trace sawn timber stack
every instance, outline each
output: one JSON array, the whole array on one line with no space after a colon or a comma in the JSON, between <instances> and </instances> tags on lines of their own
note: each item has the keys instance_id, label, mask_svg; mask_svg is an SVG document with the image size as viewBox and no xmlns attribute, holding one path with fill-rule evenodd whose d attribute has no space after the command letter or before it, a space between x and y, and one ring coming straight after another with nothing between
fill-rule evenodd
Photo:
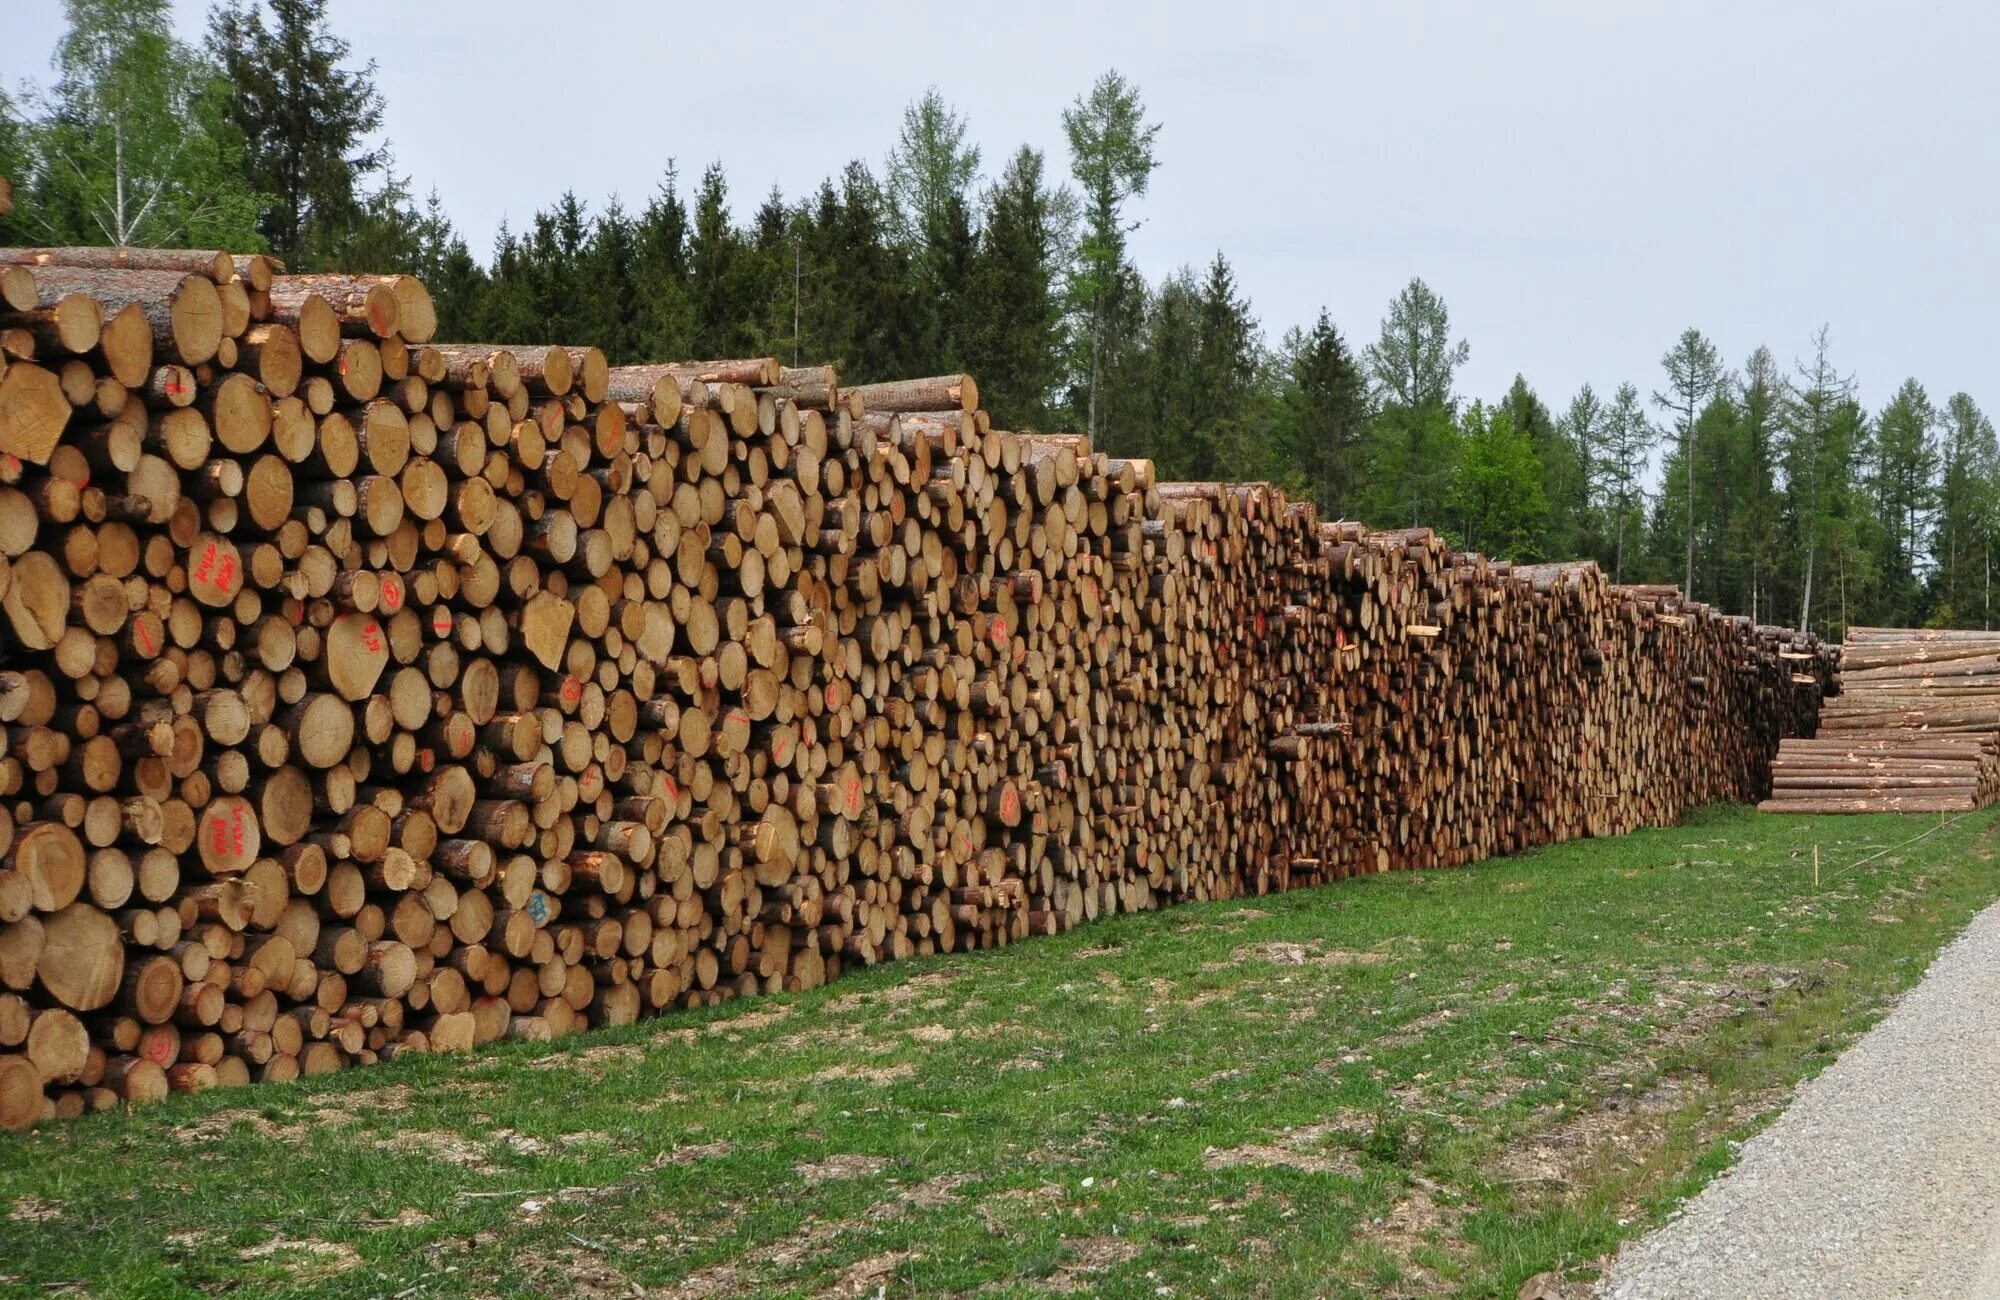
<instances>
[{"instance_id":1,"label":"sawn timber stack","mask_svg":"<svg viewBox=\"0 0 2000 1300\"><path fill-rule=\"evenodd\" d=\"M1685 603L1669 589L1619 588L1590 564L1519 567L1452 550L1433 534L1324 522L1268 484L1157 483L1151 463L1102 455L1080 437L994 429L969 375L844 387L832 366L784 368L766 357L613 369L588 345L434 344L429 295L410 277L285 276L265 260L198 251L0 250L0 606L11 642L0 680L0 1123L12 1126L188 1088L328 1071L402 1052L553 1035L746 993L814 987L853 964L1005 943L1102 915L1480 857L1672 820L1693 804L1762 796L1780 737L1811 733L1832 665L1814 642Z\"/></svg>"}]
</instances>

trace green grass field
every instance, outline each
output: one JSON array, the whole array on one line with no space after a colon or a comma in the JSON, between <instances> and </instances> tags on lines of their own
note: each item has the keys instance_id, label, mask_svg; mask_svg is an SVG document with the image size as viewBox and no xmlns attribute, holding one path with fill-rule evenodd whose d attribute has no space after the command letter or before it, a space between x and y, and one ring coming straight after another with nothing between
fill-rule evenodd
<instances>
[{"instance_id":1,"label":"green grass field","mask_svg":"<svg viewBox=\"0 0 2000 1300\"><path fill-rule=\"evenodd\" d=\"M468 1059L415 1059L304 1083L215 1092L0 1138L0 1291L37 1295L586 1296L1031 1294L1513 1296L1525 1278L1553 1269L1574 1280L1727 1163L1730 1151L1905 988L1977 909L1996 897L1996 816L1787 818L1721 808L1681 826L1448 872L1369 879L1291 895L1127 917L994 952L877 967L813 993L750 1001L547 1045L511 1044Z\"/></svg>"}]
</instances>

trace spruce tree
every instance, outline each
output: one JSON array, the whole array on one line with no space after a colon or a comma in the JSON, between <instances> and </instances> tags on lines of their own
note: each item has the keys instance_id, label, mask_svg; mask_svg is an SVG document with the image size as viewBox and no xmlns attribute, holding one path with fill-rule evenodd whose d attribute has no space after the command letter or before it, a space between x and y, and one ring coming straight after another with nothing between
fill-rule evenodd
<instances>
[{"instance_id":1,"label":"spruce tree","mask_svg":"<svg viewBox=\"0 0 2000 1300\"><path fill-rule=\"evenodd\" d=\"M1545 533L1540 540L1545 553L1568 557L1580 553L1585 532L1588 492L1582 452L1563 425L1551 413L1519 373L1500 407L1507 413L1516 432L1526 438L1540 466L1544 499L1547 505Z\"/></svg>"},{"instance_id":2,"label":"spruce tree","mask_svg":"<svg viewBox=\"0 0 2000 1300\"><path fill-rule=\"evenodd\" d=\"M1959 392L1944 407L1938 511L1930 542L1934 573L1932 584L1936 602L1931 621L1950 626L1992 626L1991 580L1996 509L2000 509L2000 444L1996 444L1994 425L1967 393Z\"/></svg>"},{"instance_id":3,"label":"spruce tree","mask_svg":"<svg viewBox=\"0 0 2000 1300\"><path fill-rule=\"evenodd\" d=\"M210 41L234 90L228 115L246 143L246 173L252 186L269 197L258 223L273 252L297 265L337 257L356 228L369 219L369 181L390 176L386 146L369 143L382 124L383 98L374 83L375 64L343 68L350 46L330 30L327 0L224 0L210 12Z\"/></svg>"},{"instance_id":4,"label":"spruce tree","mask_svg":"<svg viewBox=\"0 0 2000 1300\"><path fill-rule=\"evenodd\" d=\"M1366 380L1359 365L1323 307L1311 331L1289 330L1279 352L1280 391L1272 436L1276 451L1295 471L1299 480L1326 518L1357 517L1364 485L1363 438L1369 414Z\"/></svg>"},{"instance_id":5,"label":"spruce tree","mask_svg":"<svg viewBox=\"0 0 2000 1300\"><path fill-rule=\"evenodd\" d=\"M964 304L958 315L964 326L959 352L965 366L979 378L983 401L1003 429L1052 429L1053 403L1059 380L1062 311L1058 281L1060 261L1067 243L1066 209L1044 183L1044 161L1041 153L1023 145L985 196L983 228L967 271Z\"/></svg>"},{"instance_id":6,"label":"spruce tree","mask_svg":"<svg viewBox=\"0 0 2000 1300\"><path fill-rule=\"evenodd\" d=\"M1454 418L1456 371L1469 358L1469 343L1451 340L1449 313L1444 301L1419 278L1414 278L1392 301L1376 342L1365 349L1366 364L1376 387L1379 413L1371 426L1369 512L1375 522L1424 523L1426 514L1436 508L1451 480L1460 434Z\"/></svg>"},{"instance_id":7,"label":"spruce tree","mask_svg":"<svg viewBox=\"0 0 2000 1300\"><path fill-rule=\"evenodd\" d=\"M678 171L671 159L660 183L636 222L633 235L635 299L625 305L632 317L635 354L643 361L660 362L692 357L693 311L689 294L690 272L689 253L690 219L678 192Z\"/></svg>"},{"instance_id":8,"label":"spruce tree","mask_svg":"<svg viewBox=\"0 0 2000 1300\"><path fill-rule=\"evenodd\" d=\"M1764 621L1775 621L1776 601L1780 587L1780 528L1776 454L1779 414L1784 395L1784 380L1770 351L1760 346L1746 362L1736 404L1737 421L1731 435L1733 488L1737 507L1724 543L1738 593L1731 607Z\"/></svg>"},{"instance_id":9,"label":"spruce tree","mask_svg":"<svg viewBox=\"0 0 2000 1300\"><path fill-rule=\"evenodd\" d=\"M1888 616L1883 621L1899 625L1917 622L1921 596L1918 570L1920 551L1928 537L1936 492L1934 481L1939 459L1933 435L1939 417L1925 390L1915 379L1907 379L1884 409L1875 424L1872 488L1882 524L1878 570L1880 610Z\"/></svg>"}]
</instances>

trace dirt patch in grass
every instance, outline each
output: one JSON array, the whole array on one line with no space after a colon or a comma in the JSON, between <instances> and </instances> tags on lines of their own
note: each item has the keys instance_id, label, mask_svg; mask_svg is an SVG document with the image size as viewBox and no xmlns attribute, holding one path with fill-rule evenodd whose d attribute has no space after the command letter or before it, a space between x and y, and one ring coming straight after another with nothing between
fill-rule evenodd
<instances>
[{"instance_id":1,"label":"dirt patch in grass","mask_svg":"<svg viewBox=\"0 0 2000 1300\"><path fill-rule=\"evenodd\" d=\"M712 1035L738 1033L760 1029L788 1018L791 1013L790 1005L781 1005L771 1009L745 1013L707 1025L705 1032Z\"/></svg>"},{"instance_id":2,"label":"dirt patch in grass","mask_svg":"<svg viewBox=\"0 0 2000 1300\"><path fill-rule=\"evenodd\" d=\"M228 1136L240 1125L246 1127L259 1137L267 1140L294 1143L301 1142L312 1136L316 1124L339 1124L349 1122L354 1118L349 1111L330 1106L316 1113L310 1121L304 1120L288 1123L278 1123L260 1112L241 1108L220 1110L189 1124L182 1131L187 1140L197 1142L216 1141Z\"/></svg>"},{"instance_id":3,"label":"dirt patch in grass","mask_svg":"<svg viewBox=\"0 0 2000 1300\"><path fill-rule=\"evenodd\" d=\"M1673 1115L1702 1094L1682 1081L1669 1078L1640 1095L1613 1093L1596 1106L1507 1146L1494 1168L1500 1179L1511 1184L1558 1189L1567 1198L1594 1172L1611 1167L1637 1165L1661 1147Z\"/></svg>"},{"instance_id":4,"label":"dirt patch in grass","mask_svg":"<svg viewBox=\"0 0 2000 1300\"><path fill-rule=\"evenodd\" d=\"M1009 1220L1026 1215L1040 1219L1066 1198L1066 1191L1061 1185L1050 1183L1031 1188L1014 1188L994 1192L980 1199L977 1210L989 1231L998 1236L1010 1235Z\"/></svg>"},{"instance_id":5,"label":"dirt patch in grass","mask_svg":"<svg viewBox=\"0 0 2000 1300\"><path fill-rule=\"evenodd\" d=\"M722 1297L732 1297L746 1293L752 1286L747 1271L734 1262L724 1262L706 1267L688 1275L678 1283L662 1291L650 1293L664 1300L715 1300Z\"/></svg>"},{"instance_id":6,"label":"dirt patch in grass","mask_svg":"<svg viewBox=\"0 0 2000 1300\"><path fill-rule=\"evenodd\" d=\"M838 1154L819 1161L803 1162L795 1166L795 1172L810 1186L825 1182L871 1176L886 1168L889 1162L881 1157L853 1154Z\"/></svg>"},{"instance_id":7,"label":"dirt patch in grass","mask_svg":"<svg viewBox=\"0 0 2000 1300\"><path fill-rule=\"evenodd\" d=\"M402 1130L376 1143L377 1148L412 1154L426 1155L443 1163L478 1173L493 1173L498 1171L489 1158L490 1152L486 1146L456 1133L436 1130Z\"/></svg>"},{"instance_id":8,"label":"dirt patch in grass","mask_svg":"<svg viewBox=\"0 0 2000 1300\"><path fill-rule=\"evenodd\" d=\"M634 1044L608 1044L574 1052L556 1052L525 1063L524 1068L538 1070L591 1069L600 1075L614 1065L622 1063L638 1063L646 1058L646 1050Z\"/></svg>"},{"instance_id":9,"label":"dirt patch in grass","mask_svg":"<svg viewBox=\"0 0 2000 1300\"><path fill-rule=\"evenodd\" d=\"M890 1066L880 1067L861 1066L845 1063L822 1070L812 1076L814 1082L827 1082L848 1079L883 1086L914 1076L918 1068L911 1061Z\"/></svg>"},{"instance_id":10,"label":"dirt patch in grass","mask_svg":"<svg viewBox=\"0 0 2000 1300\"><path fill-rule=\"evenodd\" d=\"M1338 1151L1323 1154L1297 1150L1290 1147L1265 1144L1254 1144L1228 1149L1209 1148L1204 1151L1204 1166L1211 1170L1245 1165L1292 1168L1303 1172L1337 1174L1349 1177L1360 1177L1360 1168L1351 1153Z\"/></svg>"},{"instance_id":11,"label":"dirt patch in grass","mask_svg":"<svg viewBox=\"0 0 2000 1300\"><path fill-rule=\"evenodd\" d=\"M649 1167L684 1166L728 1155L734 1148L734 1144L726 1140L707 1143L679 1146L655 1158Z\"/></svg>"},{"instance_id":12,"label":"dirt patch in grass","mask_svg":"<svg viewBox=\"0 0 2000 1300\"><path fill-rule=\"evenodd\" d=\"M818 1293L822 1300L853 1300L882 1295L886 1292L888 1280L894 1278L905 1263L920 1258L915 1251L888 1251L852 1263L833 1286Z\"/></svg>"},{"instance_id":13,"label":"dirt patch in grass","mask_svg":"<svg viewBox=\"0 0 2000 1300\"><path fill-rule=\"evenodd\" d=\"M419 1227L432 1222L432 1216L413 1207L403 1207L394 1217L382 1219L365 1219L361 1221L367 1226L377 1228L398 1227L402 1228Z\"/></svg>"},{"instance_id":14,"label":"dirt patch in grass","mask_svg":"<svg viewBox=\"0 0 2000 1300\"><path fill-rule=\"evenodd\" d=\"M1226 969L1229 965L1255 961L1284 966L1306 966L1337 967L1382 965L1390 960L1390 954L1377 951L1358 951L1342 949L1324 949L1316 942L1272 941L1241 946L1230 952L1230 963L1207 963L1202 969Z\"/></svg>"},{"instance_id":15,"label":"dirt patch in grass","mask_svg":"<svg viewBox=\"0 0 2000 1300\"><path fill-rule=\"evenodd\" d=\"M17 1222L36 1223L51 1221L62 1217L62 1210L34 1196L25 1196L18 1199L10 1208L8 1217Z\"/></svg>"},{"instance_id":16,"label":"dirt patch in grass","mask_svg":"<svg viewBox=\"0 0 2000 1300\"><path fill-rule=\"evenodd\" d=\"M935 1209L955 1203L961 1199L956 1193L959 1187L976 1180L976 1176L968 1174L952 1174L937 1176L900 1191L894 1198L880 1201L869 1208L867 1215L871 1220L882 1221L900 1220L913 1211Z\"/></svg>"},{"instance_id":17,"label":"dirt patch in grass","mask_svg":"<svg viewBox=\"0 0 2000 1300\"><path fill-rule=\"evenodd\" d=\"M1041 1283L1042 1288L1056 1293L1067 1293L1090 1288L1089 1276L1106 1271L1135 1258L1142 1252L1139 1245L1125 1238L1103 1235L1081 1238L1064 1238L1062 1244L1067 1255L1062 1264Z\"/></svg>"},{"instance_id":18,"label":"dirt patch in grass","mask_svg":"<svg viewBox=\"0 0 2000 1300\"><path fill-rule=\"evenodd\" d=\"M359 1267L362 1262L357 1252L348 1245L311 1238L293 1239L280 1235L238 1251L238 1258L243 1260L280 1259L292 1281L307 1281L330 1277Z\"/></svg>"},{"instance_id":19,"label":"dirt patch in grass","mask_svg":"<svg viewBox=\"0 0 2000 1300\"><path fill-rule=\"evenodd\" d=\"M1432 1194L1437 1185L1420 1179L1387 1214L1357 1226L1359 1239L1378 1250L1396 1265L1405 1283L1419 1287L1417 1292L1397 1291L1384 1294L1431 1294L1431 1285L1438 1280L1433 1270L1417 1259L1418 1253L1440 1252L1448 1257L1463 1258L1469 1250L1458 1234L1459 1212L1452 1207L1440 1205Z\"/></svg>"},{"instance_id":20,"label":"dirt patch in grass","mask_svg":"<svg viewBox=\"0 0 2000 1300\"><path fill-rule=\"evenodd\" d=\"M517 1252L512 1263L522 1274L532 1279L545 1294L576 1297L580 1300L626 1300L646 1293L607 1260L594 1245L559 1248L550 1253L531 1248Z\"/></svg>"}]
</instances>

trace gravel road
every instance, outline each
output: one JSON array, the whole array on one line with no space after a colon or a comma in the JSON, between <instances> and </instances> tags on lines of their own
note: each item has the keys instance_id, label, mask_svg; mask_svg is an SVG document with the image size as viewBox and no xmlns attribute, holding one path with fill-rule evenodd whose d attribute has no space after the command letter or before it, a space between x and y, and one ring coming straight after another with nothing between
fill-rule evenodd
<instances>
[{"instance_id":1,"label":"gravel road","mask_svg":"<svg viewBox=\"0 0 2000 1300\"><path fill-rule=\"evenodd\" d=\"M1739 1163L1686 1206L1680 1217L1621 1251L1600 1294L1610 1300L1885 1300L1891 1297L1972 1300L2000 1299L2000 904L1983 911L1887 1017L1801 1092L1774 1125L1744 1145Z\"/></svg>"}]
</instances>

